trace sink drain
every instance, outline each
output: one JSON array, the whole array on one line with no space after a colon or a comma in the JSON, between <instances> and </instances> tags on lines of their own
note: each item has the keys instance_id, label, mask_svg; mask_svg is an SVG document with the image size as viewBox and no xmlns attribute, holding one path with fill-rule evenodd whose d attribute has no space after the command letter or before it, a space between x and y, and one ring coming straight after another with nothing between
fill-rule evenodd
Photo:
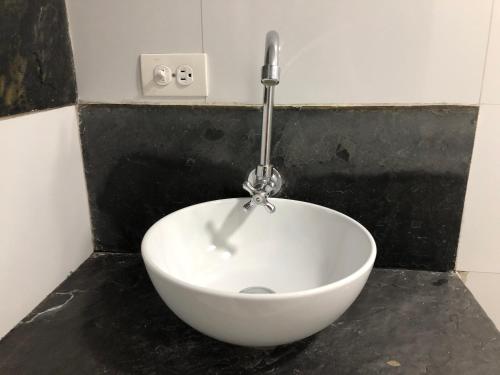
<instances>
[{"instance_id":1,"label":"sink drain","mask_svg":"<svg viewBox=\"0 0 500 375\"><path fill-rule=\"evenodd\" d=\"M275 292L271 289L266 287L258 286L254 286L252 287L248 287L243 289L238 293L253 294L274 294Z\"/></svg>"}]
</instances>

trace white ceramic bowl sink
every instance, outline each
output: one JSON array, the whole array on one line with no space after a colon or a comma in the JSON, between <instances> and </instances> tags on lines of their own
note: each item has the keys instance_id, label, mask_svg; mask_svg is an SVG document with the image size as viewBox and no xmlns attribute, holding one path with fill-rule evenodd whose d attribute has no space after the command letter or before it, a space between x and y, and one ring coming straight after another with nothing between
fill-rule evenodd
<instances>
[{"instance_id":1,"label":"white ceramic bowl sink","mask_svg":"<svg viewBox=\"0 0 500 375\"><path fill-rule=\"evenodd\" d=\"M373 266L376 254L376 245L368 231L356 221L334 210L304 202L281 199L272 199L277 211L271 215L259 206L248 212L241 208L248 198L212 201L188 207L173 213L160 220L149 229L142 242L142 254L147 270L156 289L164 301L179 318L202 333L225 342L248 346L272 346L293 342L318 332L336 320L354 301L362 289ZM263 293L253 294L239 292L248 288L252 291ZM267 288L275 293L264 293Z\"/></svg>"}]
</instances>

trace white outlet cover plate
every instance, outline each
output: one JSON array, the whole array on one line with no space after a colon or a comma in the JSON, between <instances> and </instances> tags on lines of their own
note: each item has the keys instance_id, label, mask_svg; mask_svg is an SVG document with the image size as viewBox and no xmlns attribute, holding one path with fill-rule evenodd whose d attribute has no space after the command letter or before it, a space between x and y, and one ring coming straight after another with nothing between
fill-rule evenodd
<instances>
[{"instance_id":1,"label":"white outlet cover plate","mask_svg":"<svg viewBox=\"0 0 500 375\"><path fill-rule=\"evenodd\" d=\"M208 95L207 72L207 59L206 54L200 53L194 53L190 54L141 54L140 58L141 68L141 75L143 94L145 96L180 97L205 97ZM178 69L176 68L182 65L190 65L193 69L193 83L188 86L179 85L174 76L170 83L164 86L158 85L154 82L154 70L157 65L164 65L170 68L173 73Z\"/></svg>"}]
</instances>

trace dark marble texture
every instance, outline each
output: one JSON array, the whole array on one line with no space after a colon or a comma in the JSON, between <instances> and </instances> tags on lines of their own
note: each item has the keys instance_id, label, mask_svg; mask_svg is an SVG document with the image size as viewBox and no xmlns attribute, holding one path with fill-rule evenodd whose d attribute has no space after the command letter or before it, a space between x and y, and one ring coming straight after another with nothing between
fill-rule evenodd
<instances>
[{"instance_id":1,"label":"dark marble texture","mask_svg":"<svg viewBox=\"0 0 500 375\"><path fill-rule=\"evenodd\" d=\"M65 4L64 0L0 0L0 116L11 115L36 110L58 107L76 102L76 85Z\"/></svg>"},{"instance_id":2,"label":"dark marble texture","mask_svg":"<svg viewBox=\"0 0 500 375\"><path fill-rule=\"evenodd\" d=\"M95 254L0 342L0 374L72 374L229 374L328 374L438 374L497 375L500 368L500 334L455 274L435 272L375 269L359 298L341 318L323 331L307 339L290 345L265 349L253 349L223 344L198 333L179 320L162 302L151 285L139 255L133 254Z\"/></svg>"},{"instance_id":3,"label":"dark marble texture","mask_svg":"<svg viewBox=\"0 0 500 375\"><path fill-rule=\"evenodd\" d=\"M472 151L477 113L477 107L431 107L294 108L278 108L275 113L273 140L273 161L285 179L281 197L312 202L338 210L358 220L372 232L378 245L376 266L445 271L453 269L454 265L469 166ZM260 145L261 111L255 108L223 107L86 105L80 108L81 134L96 250L101 251L138 252L141 238L149 226L166 214L195 203L227 197L246 196L240 185L258 161Z\"/></svg>"}]
</instances>

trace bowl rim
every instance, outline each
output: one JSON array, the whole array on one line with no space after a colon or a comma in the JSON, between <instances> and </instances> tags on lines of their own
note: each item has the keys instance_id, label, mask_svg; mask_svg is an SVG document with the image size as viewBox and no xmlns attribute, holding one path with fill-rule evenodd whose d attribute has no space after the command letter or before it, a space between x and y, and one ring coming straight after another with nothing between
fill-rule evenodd
<instances>
[{"instance_id":1,"label":"bowl rim","mask_svg":"<svg viewBox=\"0 0 500 375\"><path fill-rule=\"evenodd\" d=\"M330 212L342 217L356 226L366 235L370 243L371 252L367 260L355 271L347 276L328 284L322 285L314 288L297 291L271 294L249 294L230 291L226 291L194 284L173 276L154 263L150 258L152 255L148 253L146 244L154 228L169 217L182 211L220 202L231 201L245 201L249 199L245 197L237 197L208 201L188 206L170 213L155 222L146 232L141 242L141 255L148 271L152 269L162 277L173 283L200 293L245 300L276 300L311 296L337 289L357 279L367 272L371 272L377 253L377 247L375 241L370 233L362 224L348 216L340 212L330 208L309 202L283 198L270 198L271 201L285 201L295 204L309 206Z\"/></svg>"}]
</instances>

